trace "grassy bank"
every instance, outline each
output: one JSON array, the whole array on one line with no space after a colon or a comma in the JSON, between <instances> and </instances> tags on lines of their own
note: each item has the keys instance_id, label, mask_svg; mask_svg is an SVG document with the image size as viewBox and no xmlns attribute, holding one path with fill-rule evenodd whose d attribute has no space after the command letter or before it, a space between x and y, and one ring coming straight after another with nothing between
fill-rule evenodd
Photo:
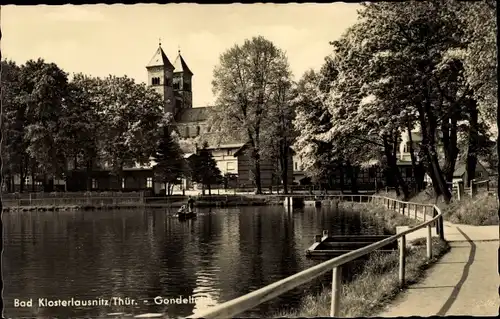
<instances>
[{"instance_id":1,"label":"grassy bank","mask_svg":"<svg viewBox=\"0 0 500 319\"><path fill-rule=\"evenodd\" d=\"M398 269L399 257L397 252L389 254L375 253L371 255L365 264L362 271L350 282L342 286L342 295L340 300L342 317L351 317L372 316L395 298L400 291L398 275ZM448 243L436 237L433 240L433 258L428 262L426 255L425 238L419 238L411 242L412 247L408 252L406 264L406 279L408 284L415 284L424 277L424 271L450 249ZM328 317L330 312L331 294L331 288L325 287L319 294L306 296L296 310L290 311L282 311L276 314L275 317Z\"/></svg>"},{"instance_id":2,"label":"grassy bank","mask_svg":"<svg viewBox=\"0 0 500 319\"><path fill-rule=\"evenodd\" d=\"M497 201L496 196L490 196L486 193L479 193L473 198L468 197L467 195L460 201L455 199L449 204L444 203L441 199L437 199L429 192L424 191L411 198L410 201L419 203L434 204L440 208L443 214L444 219L453 223L460 224L474 225L478 226L487 225L498 225L499 219ZM397 197L395 192L379 193L379 195L393 198Z\"/></svg>"},{"instance_id":3,"label":"grassy bank","mask_svg":"<svg viewBox=\"0 0 500 319\"><path fill-rule=\"evenodd\" d=\"M396 234L396 226L408 226L412 227L417 225L422 222L408 217L398 213L396 211L390 210L380 205L368 204L364 203L346 202L339 203L339 209L341 209L350 212L354 212L363 214L363 219L365 220L369 219L373 221L373 224L382 224L384 229L387 233Z\"/></svg>"}]
</instances>

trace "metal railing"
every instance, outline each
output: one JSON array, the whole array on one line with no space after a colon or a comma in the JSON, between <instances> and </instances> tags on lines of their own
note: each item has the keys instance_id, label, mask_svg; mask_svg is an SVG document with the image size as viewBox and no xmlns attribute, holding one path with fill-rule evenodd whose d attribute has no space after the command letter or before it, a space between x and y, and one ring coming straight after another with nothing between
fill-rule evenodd
<instances>
[{"instance_id":1,"label":"metal railing","mask_svg":"<svg viewBox=\"0 0 500 319\"><path fill-rule=\"evenodd\" d=\"M432 259L432 225L436 223L436 228L441 228L440 237L444 238L442 223L442 214L438 207L434 205L406 202L391 198L379 196L355 195L343 196L327 196L337 198L342 200L346 197L354 198L359 196L359 202L369 202L382 204L391 209L396 209L404 214L405 208L408 208L407 213L413 205L416 217L417 216L418 208L422 208L424 219L426 218L428 208L432 209L433 217L417 226L370 245L329 260L286 278L235 299L229 301L216 306L198 314L187 317L190 318L230 318L260 305L318 277L328 271L333 271L332 282L332 292L330 316L335 317L339 317L341 302L340 303L341 289L341 267L347 263L358 258L366 255L395 241L400 240L399 251L399 275L400 285L404 287L405 281L406 235L427 227L426 237L427 259ZM363 201L364 197L368 200Z\"/></svg>"}]
</instances>

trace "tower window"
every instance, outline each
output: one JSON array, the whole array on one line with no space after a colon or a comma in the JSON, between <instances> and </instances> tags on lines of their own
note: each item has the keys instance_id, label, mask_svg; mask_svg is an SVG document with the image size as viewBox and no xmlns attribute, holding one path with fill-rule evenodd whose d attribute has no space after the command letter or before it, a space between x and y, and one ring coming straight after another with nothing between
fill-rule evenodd
<instances>
[{"instance_id":1,"label":"tower window","mask_svg":"<svg viewBox=\"0 0 500 319\"><path fill-rule=\"evenodd\" d=\"M156 77L152 78L152 85L160 85L160 79L159 77Z\"/></svg>"},{"instance_id":2,"label":"tower window","mask_svg":"<svg viewBox=\"0 0 500 319\"><path fill-rule=\"evenodd\" d=\"M151 177L147 177L146 182L146 187L148 188L152 188L153 186L153 178Z\"/></svg>"},{"instance_id":3,"label":"tower window","mask_svg":"<svg viewBox=\"0 0 500 319\"><path fill-rule=\"evenodd\" d=\"M190 89L190 84L188 83L184 83L184 89L185 91L189 91Z\"/></svg>"},{"instance_id":4,"label":"tower window","mask_svg":"<svg viewBox=\"0 0 500 319\"><path fill-rule=\"evenodd\" d=\"M178 82L174 82L173 84L173 88L177 90L180 89L180 83Z\"/></svg>"}]
</instances>

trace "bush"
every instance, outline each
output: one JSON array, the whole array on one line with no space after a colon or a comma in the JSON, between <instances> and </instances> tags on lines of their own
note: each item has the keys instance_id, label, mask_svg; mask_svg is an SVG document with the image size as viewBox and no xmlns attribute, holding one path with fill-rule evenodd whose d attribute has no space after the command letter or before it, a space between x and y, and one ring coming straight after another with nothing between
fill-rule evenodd
<instances>
[{"instance_id":1,"label":"bush","mask_svg":"<svg viewBox=\"0 0 500 319\"><path fill-rule=\"evenodd\" d=\"M407 226L412 227L416 226L421 222L398 213L396 211L390 210L380 205L363 203L347 202L339 202L339 209L355 212L363 213L363 219L369 219L378 224L379 223L383 224L385 232L395 234L397 226Z\"/></svg>"},{"instance_id":2,"label":"bush","mask_svg":"<svg viewBox=\"0 0 500 319\"><path fill-rule=\"evenodd\" d=\"M479 226L488 225L498 225L499 222L498 207L496 196L492 196L487 193L479 193L475 198L471 198L466 195L461 201L453 200L450 204L446 204L441 200L434 198L432 192L427 191L423 191L410 199L410 201L418 203L435 204L441 209L444 219L453 223ZM396 194L393 192L384 193L379 193L379 195L394 198L396 198Z\"/></svg>"}]
</instances>

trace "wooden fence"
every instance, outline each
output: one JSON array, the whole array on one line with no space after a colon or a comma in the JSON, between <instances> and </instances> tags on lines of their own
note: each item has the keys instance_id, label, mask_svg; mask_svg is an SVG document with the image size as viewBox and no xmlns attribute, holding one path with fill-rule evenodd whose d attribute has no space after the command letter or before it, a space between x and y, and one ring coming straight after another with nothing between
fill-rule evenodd
<instances>
[{"instance_id":1,"label":"wooden fence","mask_svg":"<svg viewBox=\"0 0 500 319\"><path fill-rule=\"evenodd\" d=\"M341 304L341 267L351 261L366 255L395 241L400 240L399 251L400 256L399 261L399 280L402 287L405 283L406 234L407 235L423 228L427 228L426 236L427 252L427 259L432 258L432 235L431 228L435 223L437 228L441 224L440 236L443 238L442 216L441 212L437 206L417 203L405 202L386 197L362 195L349 195L350 199L365 203L370 202L386 205L386 207L404 212L405 208L408 213L413 206L416 217L419 209L424 212L423 215L425 217L428 209L432 211L432 215L429 220L423 222L417 226L365 247L345 254L322 263L245 295L227 302L223 303L198 314L191 316L187 318L230 318L250 309L254 308L265 302L277 297L301 285L311 281L328 271L333 271L332 284L332 292L330 316L335 317L339 316ZM341 200L346 199L346 196L328 196Z\"/></svg>"}]
</instances>

